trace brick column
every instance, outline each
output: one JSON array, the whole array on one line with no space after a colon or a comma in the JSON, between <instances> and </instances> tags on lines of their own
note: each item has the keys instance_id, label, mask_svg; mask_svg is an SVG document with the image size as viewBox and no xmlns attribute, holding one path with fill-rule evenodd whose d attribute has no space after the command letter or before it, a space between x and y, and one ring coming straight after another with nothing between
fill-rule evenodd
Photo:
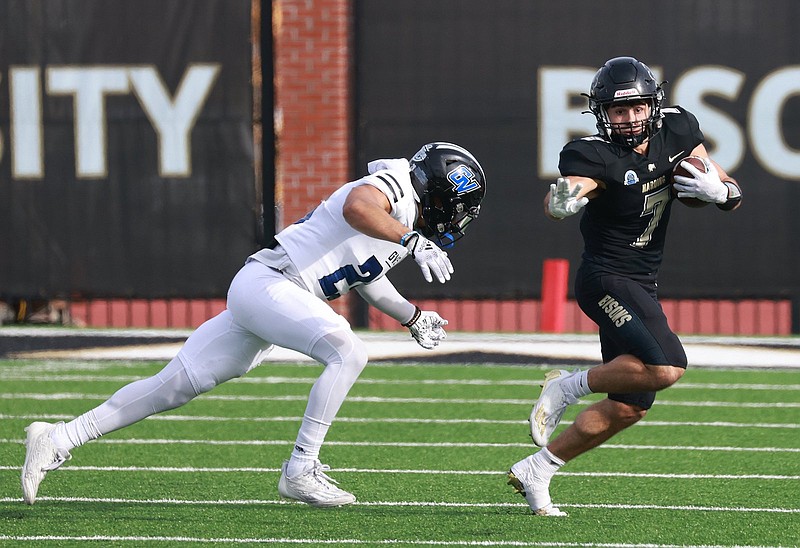
<instances>
[{"instance_id":1,"label":"brick column","mask_svg":"<svg viewBox=\"0 0 800 548\"><path fill-rule=\"evenodd\" d=\"M321 199L351 179L351 117L350 98L351 12L350 0L274 0L274 13L276 93L276 186L277 224L280 229L300 218L317 205ZM332 302L336 311L348 317L346 297Z\"/></svg>"}]
</instances>

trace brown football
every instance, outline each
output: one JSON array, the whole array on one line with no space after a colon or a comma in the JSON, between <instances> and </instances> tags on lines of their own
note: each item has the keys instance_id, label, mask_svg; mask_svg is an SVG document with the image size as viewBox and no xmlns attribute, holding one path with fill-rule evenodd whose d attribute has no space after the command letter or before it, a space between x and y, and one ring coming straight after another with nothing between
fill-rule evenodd
<instances>
[{"instance_id":1,"label":"brown football","mask_svg":"<svg viewBox=\"0 0 800 548\"><path fill-rule=\"evenodd\" d=\"M672 173L673 177L671 184L674 185L674 176L677 175L683 176L691 178L694 176L681 166L682 161L686 161L699 170L703 172L707 172L709 168L708 160L698 156L688 156L679 162L674 168ZM696 198L682 198L678 197L677 199L686 206L694 208L700 208L708 205L710 203ZM677 196L677 191L673 185L672 189L673 195Z\"/></svg>"}]
</instances>

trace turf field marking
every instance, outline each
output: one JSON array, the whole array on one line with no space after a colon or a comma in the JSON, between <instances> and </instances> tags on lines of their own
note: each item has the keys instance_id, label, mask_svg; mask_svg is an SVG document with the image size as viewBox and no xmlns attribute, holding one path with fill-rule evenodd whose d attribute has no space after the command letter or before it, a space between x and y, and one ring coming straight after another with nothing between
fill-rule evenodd
<instances>
[{"instance_id":1,"label":"turf field marking","mask_svg":"<svg viewBox=\"0 0 800 548\"><path fill-rule=\"evenodd\" d=\"M81 536L47 535L26 536L0 535L0 540L9 540L21 542L64 541L148 542L220 543L227 544L273 544L322 545L415 545L438 546L491 546L545 547L556 548L569 547L592 548L783 548L779 546L765 546L737 545L733 547L722 545L691 545L612 543L592 543L532 541L483 541L468 540L440 541L419 539L411 540L389 539L372 540L362 539L316 539L272 538L238 538L234 537L218 538L151 536L117 536L103 535Z\"/></svg>"},{"instance_id":2,"label":"turf field marking","mask_svg":"<svg viewBox=\"0 0 800 548\"><path fill-rule=\"evenodd\" d=\"M430 385L500 386L540 386L543 381L528 379L499 380L485 379L383 379L359 378L358 385L395 385L399 386ZM0 372L0 380L59 382L132 382L146 377L131 375L50 375L44 376L24 371L16 371ZM800 384L788 384L738 383L729 384L719 383L701 383L679 382L670 388L675 389L738 390L774 391L778 390L795 391L800 389ZM249 384L293 384L312 385L318 377L255 376L250 376L232 380L233 383Z\"/></svg>"},{"instance_id":3,"label":"turf field marking","mask_svg":"<svg viewBox=\"0 0 800 548\"><path fill-rule=\"evenodd\" d=\"M800 480L800 476L794 475L769 475L747 474L740 475L718 474L677 474L655 473L599 472L563 472L559 471L557 475L567 477L599 477L661 479L680 479L695 480L699 479L730 480ZM280 472L280 468L249 467L153 467L131 466L127 467L113 466L83 466L67 465L59 470L79 472L130 472L187 473L276 473ZM480 475L503 476L508 470L483 471L479 470L441 470L419 469L372 469L350 468L336 468L335 473L357 473L443 475ZM0 466L0 470L15 471L21 470L19 466Z\"/></svg>"},{"instance_id":4,"label":"turf field marking","mask_svg":"<svg viewBox=\"0 0 800 548\"><path fill-rule=\"evenodd\" d=\"M335 422L348 423L361 423L370 424L374 423L441 424L493 424L516 425L528 424L528 419L434 419L401 417L389 418L337 417ZM790 423L740 423L720 421L705 422L691 421L658 421L644 419L633 426L684 427L688 426L722 428L720 427L741 428L790 429L800 429L800 424ZM237 417L159 414L148 417L148 420L179 422L302 422L302 416L250 417ZM13 420L68 420L74 418L74 415L56 414L28 414L18 415L0 414L0 420L6 419ZM572 424L572 421L560 421L562 425Z\"/></svg>"},{"instance_id":5,"label":"turf field marking","mask_svg":"<svg viewBox=\"0 0 800 548\"><path fill-rule=\"evenodd\" d=\"M65 360L47 361L42 361L38 360L34 363L20 364L19 360L15 362L7 362L7 364L0 364L0 374L4 374L10 372L14 374L36 372L36 373L55 372L90 371L103 371L107 370L111 367L118 368L133 369L142 367L142 362L121 360L112 362L108 361L102 362L87 361L73 362Z\"/></svg>"},{"instance_id":6,"label":"turf field marking","mask_svg":"<svg viewBox=\"0 0 800 548\"><path fill-rule=\"evenodd\" d=\"M54 497L42 496L37 498L37 502L49 501L66 502L96 502L129 504L224 505L238 506L243 505L268 505L301 504L293 501L256 499L244 500L131 499L96 497ZM572 508L636 510L640 509L649 510L733 512L746 513L767 513L800 514L800 508L790 508L728 507L681 505L659 505L645 504L641 505L625 504L559 503L559 507ZM356 501L350 506L381 507L444 507L467 508L527 508L526 503L467 503L416 501ZM21 498L6 497L0 498L0 502L22 502Z\"/></svg>"},{"instance_id":7,"label":"turf field marking","mask_svg":"<svg viewBox=\"0 0 800 548\"><path fill-rule=\"evenodd\" d=\"M506 399L502 398L482 399L454 398L416 398L351 396L347 398L349 402L371 403L420 404L470 404L531 405L533 399ZM800 408L800 402L743 402L658 400L658 405L663 406L749 408ZM66 392L64 393L0 393L0 399L23 399L49 401L54 400L106 400L110 394L94 394ZM201 398L211 401L238 401L242 402L261 401L307 401L307 395L268 396L202 394ZM577 404L588 405L593 401L580 400Z\"/></svg>"},{"instance_id":8,"label":"turf field marking","mask_svg":"<svg viewBox=\"0 0 800 548\"><path fill-rule=\"evenodd\" d=\"M744 383L734 383L730 384L718 383L702 383L678 382L669 388L671 389L699 389L722 390L754 390L763 391L786 390L800 390L800 384L762 384L756 383L752 384Z\"/></svg>"},{"instance_id":9,"label":"turf field marking","mask_svg":"<svg viewBox=\"0 0 800 548\"><path fill-rule=\"evenodd\" d=\"M140 438L120 439L100 438L92 443L123 445L173 445L177 444L190 445L233 446L290 446L294 445L294 440L203 440L181 439L144 439ZM531 443L439 442L391 442L369 441L326 441L325 444L329 446L360 447L416 447L439 448L470 448L474 447L497 448L514 448L519 447L532 448ZM800 453L800 448L756 447L724 446L676 446L605 444L595 449L653 450L731 452L747 452ZM1 438L0 443L11 444L22 444L25 440Z\"/></svg>"},{"instance_id":10,"label":"turf field marking","mask_svg":"<svg viewBox=\"0 0 800 548\"><path fill-rule=\"evenodd\" d=\"M104 535L82 536L47 535L26 536L0 535L0 540L11 540L20 542L31 541L35 542L48 541L96 541L119 542L170 542L203 543L260 544L335 545L397 545L456 546L496 546L541 547L556 548L569 547L592 548L783 548L779 546L769 546L737 545L733 547L722 545L689 545L615 543L592 543L532 541L482 541L468 540L440 541L419 539L411 540L389 539L372 540L362 539L324 539L264 538L238 538L234 537L220 538L149 536L114 536Z\"/></svg>"}]
</instances>

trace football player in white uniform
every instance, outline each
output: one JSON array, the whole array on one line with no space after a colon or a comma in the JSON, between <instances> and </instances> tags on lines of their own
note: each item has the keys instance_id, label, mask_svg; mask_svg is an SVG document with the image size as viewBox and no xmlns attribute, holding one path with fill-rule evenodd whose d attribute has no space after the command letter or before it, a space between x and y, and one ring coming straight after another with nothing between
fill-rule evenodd
<instances>
[{"instance_id":1,"label":"football player in white uniform","mask_svg":"<svg viewBox=\"0 0 800 548\"><path fill-rule=\"evenodd\" d=\"M463 234L468 224L478 216L485 191L485 173L475 157L462 147L447 142L428 143L411 159L387 159L370 162L369 175L341 187L304 218L278 233L270 245L249 257L230 285L226 310L200 326L159 374L124 386L101 405L66 423L35 422L27 427L26 455L21 478L24 502L33 504L44 475L71 458L70 450L157 413L181 406L229 379L242 376L260 362L274 345L302 352L326 366L312 388L291 457L283 463L278 487L279 495L321 508L353 503L356 497L340 488L324 473L330 468L320 463L319 452L328 430L348 392L369 360L364 343L354 334L346 320L325 303L355 288L366 301L403 324L420 345L431 350L444 338L446 321L433 311L422 311L403 297L384 275L409 254L418 264L426 281L445 283L454 271L446 251Z\"/></svg>"}]
</instances>

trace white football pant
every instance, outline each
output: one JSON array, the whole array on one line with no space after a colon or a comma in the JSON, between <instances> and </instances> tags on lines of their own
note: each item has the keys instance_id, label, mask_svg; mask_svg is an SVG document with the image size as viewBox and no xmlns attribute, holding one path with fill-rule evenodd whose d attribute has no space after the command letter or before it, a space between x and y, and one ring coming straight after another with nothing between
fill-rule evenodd
<instances>
[{"instance_id":1,"label":"white football pant","mask_svg":"<svg viewBox=\"0 0 800 548\"><path fill-rule=\"evenodd\" d=\"M258 364L274 345L302 352L326 366L312 387L293 455L309 459L317 458L326 434L349 390L365 367L368 358L364 343L354 334L345 318L334 312L329 305L287 279L279 272L256 261L249 261L235 276L229 289L226 310L203 324L189 337L179 352L162 371L152 377L134 382L120 389L104 403L67 424L65 435L69 440L68 450L100 436L127 426L154 414L178 407L223 382L243 375Z\"/></svg>"}]
</instances>

